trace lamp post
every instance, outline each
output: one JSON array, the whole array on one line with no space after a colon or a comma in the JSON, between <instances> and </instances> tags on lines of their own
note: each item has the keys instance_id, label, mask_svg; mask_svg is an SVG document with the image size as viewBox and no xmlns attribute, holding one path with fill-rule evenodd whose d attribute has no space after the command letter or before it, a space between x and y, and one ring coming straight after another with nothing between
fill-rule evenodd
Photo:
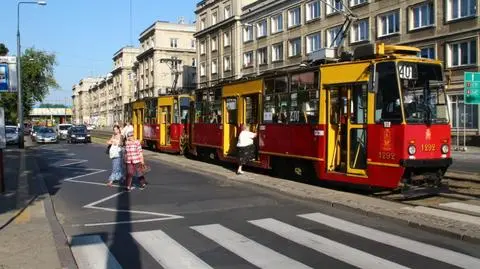
<instances>
[{"instance_id":1,"label":"lamp post","mask_svg":"<svg viewBox=\"0 0 480 269\"><path fill-rule=\"evenodd\" d=\"M23 109L21 79L21 63L20 59L21 57L20 34L19 26L20 24L20 4L34 4L43 6L47 4L46 1L19 1L17 5L17 76L18 106L17 110L19 125L19 148L24 148L24 137L23 114Z\"/></svg>"}]
</instances>

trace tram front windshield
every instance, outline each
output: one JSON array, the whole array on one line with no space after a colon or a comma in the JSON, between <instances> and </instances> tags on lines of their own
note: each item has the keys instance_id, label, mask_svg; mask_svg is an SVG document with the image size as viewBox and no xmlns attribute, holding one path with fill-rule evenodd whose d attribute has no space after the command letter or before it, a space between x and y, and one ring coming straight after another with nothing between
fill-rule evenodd
<instances>
[{"instance_id":1,"label":"tram front windshield","mask_svg":"<svg viewBox=\"0 0 480 269\"><path fill-rule=\"evenodd\" d=\"M444 124L448 123L448 114L446 96L444 89L441 65L437 64L406 62L399 62L397 67L403 101L403 106L406 123L416 124Z\"/></svg>"}]
</instances>

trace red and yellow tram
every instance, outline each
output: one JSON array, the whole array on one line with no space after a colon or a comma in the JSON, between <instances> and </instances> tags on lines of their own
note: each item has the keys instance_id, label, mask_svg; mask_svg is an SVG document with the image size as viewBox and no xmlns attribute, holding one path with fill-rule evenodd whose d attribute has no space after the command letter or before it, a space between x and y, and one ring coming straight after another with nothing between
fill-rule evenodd
<instances>
[{"instance_id":1,"label":"red and yellow tram","mask_svg":"<svg viewBox=\"0 0 480 269\"><path fill-rule=\"evenodd\" d=\"M354 54L354 60L326 63L313 67L301 67L285 71L271 72L249 80L241 80L214 87L196 90L187 132L189 149L192 153L231 162L235 161L236 142L240 126L247 124L254 131L258 133L256 158L250 162L251 166L260 167L311 179L326 180L376 187L394 189L402 185L438 185L452 161L450 155L450 127L448 117L447 99L444 91L442 67L441 62L417 57L418 49L404 46L381 45L359 48ZM143 135L138 136L146 146L155 141L157 149L161 149L162 138L146 133L145 128L152 120L156 125L147 128L155 128L164 121L164 112L151 115L158 117L144 120ZM135 102L133 108L133 120L144 112L135 112ZM163 102L160 97L154 107L160 108Z\"/></svg>"}]
</instances>

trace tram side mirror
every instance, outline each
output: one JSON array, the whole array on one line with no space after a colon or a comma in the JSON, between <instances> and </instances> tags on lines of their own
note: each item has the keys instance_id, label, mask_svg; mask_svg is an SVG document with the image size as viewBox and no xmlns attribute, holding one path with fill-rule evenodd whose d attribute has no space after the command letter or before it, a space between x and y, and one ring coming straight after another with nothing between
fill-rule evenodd
<instances>
[{"instance_id":1,"label":"tram side mirror","mask_svg":"<svg viewBox=\"0 0 480 269\"><path fill-rule=\"evenodd\" d=\"M375 65L373 63L369 68L369 73L368 90L370 92L375 92L375 94L378 90L376 80L377 77Z\"/></svg>"}]
</instances>

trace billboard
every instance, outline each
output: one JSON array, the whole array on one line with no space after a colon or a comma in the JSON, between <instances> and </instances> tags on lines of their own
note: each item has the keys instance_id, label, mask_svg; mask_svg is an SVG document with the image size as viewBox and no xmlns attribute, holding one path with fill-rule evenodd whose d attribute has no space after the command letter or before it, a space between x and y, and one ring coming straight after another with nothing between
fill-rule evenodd
<instances>
[{"instance_id":1,"label":"billboard","mask_svg":"<svg viewBox=\"0 0 480 269\"><path fill-rule=\"evenodd\" d=\"M17 82L16 61L16 57L10 56L0 56L0 92L16 92L17 90Z\"/></svg>"}]
</instances>

